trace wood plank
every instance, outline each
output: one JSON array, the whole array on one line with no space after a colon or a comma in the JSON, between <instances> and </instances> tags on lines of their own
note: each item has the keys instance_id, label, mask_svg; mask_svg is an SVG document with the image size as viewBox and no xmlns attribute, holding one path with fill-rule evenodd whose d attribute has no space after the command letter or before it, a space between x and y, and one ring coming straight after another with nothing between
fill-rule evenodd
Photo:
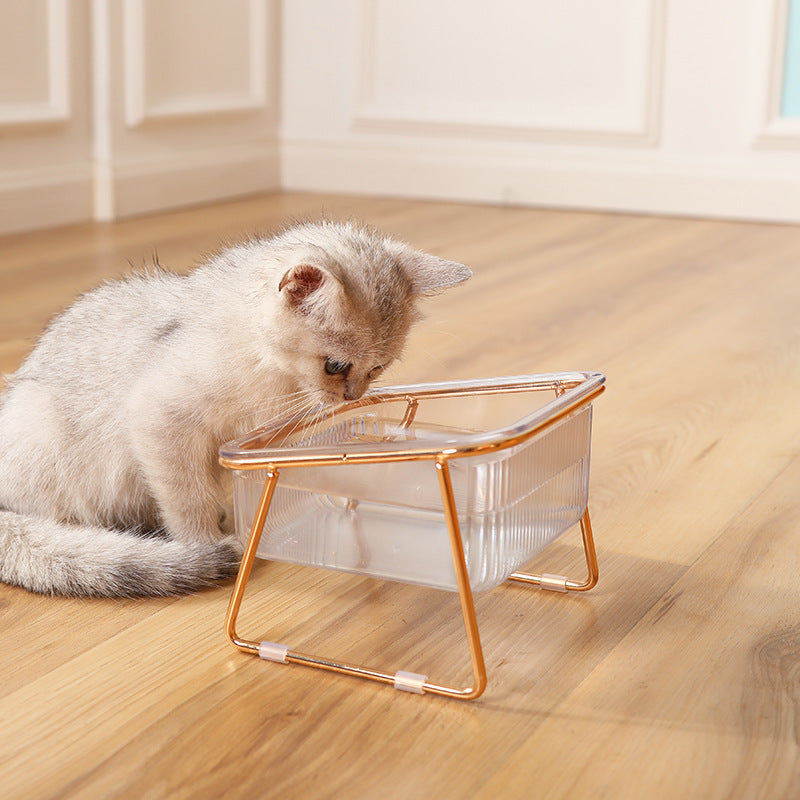
<instances>
[{"instance_id":1,"label":"wood plank","mask_svg":"<svg viewBox=\"0 0 800 800\"><path fill-rule=\"evenodd\" d=\"M800 626L798 620L800 557L800 508L796 502L800 476L800 458L796 457L768 488L711 546L630 633L563 703L553 708L547 721L495 773L476 797L514 796L527 791L534 776L542 797L591 796L599 794L621 798L792 798L800 795L800 744L796 725L800 706Z\"/></svg>"},{"instance_id":2,"label":"wood plank","mask_svg":"<svg viewBox=\"0 0 800 800\"><path fill-rule=\"evenodd\" d=\"M607 372L609 390L596 403L590 502L600 558L601 584L583 597L562 597L508 585L478 597L478 611L489 675L488 692L472 704L415 696L339 676L260 662L230 649L221 633L230 585L187 598L118 602L47 599L0 585L0 787L9 798L264 796L360 797L587 796L794 797L797 793L797 607L800 360L800 228L356 197L278 194L105 224L4 237L0 241L0 371L14 370L47 319L82 290L138 267L156 251L162 263L184 270L223 240L282 226L290 217L357 217L433 252L471 264L475 274L468 284L424 303L425 316L386 383L583 368ZM470 678L463 632L454 595L279 564L259 564L241 616L240 630L328 655L457 680ZM575 532L543 553L538 564L549 572L580 572L580 553Z\"/></svg>"},{"instance_id":3,"label":"wood plank","mask_svg":"<svg viewBox=\"0 0 800 800\"><path fill-rule=\"evenodd\" d=\"M294 666L267 664L228 648L220 634L225 602L219 590L163 605L141 621L124 620L118 631L91 642L75 630L68 635L76 652L59 663L50 657L50 670L4 696L2 738L14 752L0 750L0 773L11 796L44 797L98 797L113 789L123 796L143 796L154 771L172 775L168 796L211 796L230 780L231 797L257 793L262 776L280 766L281 776L272 776L274 797L289 791L313 794L318 773L334 774L337 796L364 797L376 791L375 776L365 765L382 764L408 748L403 794L386 787L387 796L428 795L458 797L443 766L465 772L472 781L543 720L542 710L566 695L602 659L681 574L681 568L610 555L605 561L604 589L592 597L563 597L511 585L479 597L478 610L493 689L479 705L402 694L392 689ZM268 630L332 656L377 661L389 669L418 667L449 678L456 671L466 680L468 658L455 595L284 565L262 565L247 601L256 611L242 622L252 628L277 616ZM50 600L53 628L66 631L79 614L61 601ZM370 733L382 721L409 732L402 742L391 743ZM575 548L567 548L547 561L575 569L580 559ZM461 767L465 748L481 757ZM455 726L443 740L441 719ZM247 763L259 767L233 780ZM309 747L314 754L315 769L308 771ZM114 601L97 601L93 606L114 607ZM43 757L57 751L57 760Z\"/></svg>"}]
</instances>

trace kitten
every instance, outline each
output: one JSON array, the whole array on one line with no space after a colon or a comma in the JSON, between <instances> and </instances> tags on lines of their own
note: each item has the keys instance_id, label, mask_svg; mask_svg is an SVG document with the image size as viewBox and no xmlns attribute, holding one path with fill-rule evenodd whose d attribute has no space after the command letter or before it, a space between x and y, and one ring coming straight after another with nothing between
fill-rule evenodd
<instances>
[{"instance_id":1,"label":"kitten","mask_svg":"<svg viewBox=\"0 0 800 800\"><path fill-rule=\"evenodd\" d=\"M0 581L43 593L77 596L131 596L164 595L194 591L234 572L241 550L220 528L220 469L217 462L218 447L255 424L276 416L358 398L401 352L421 296L462 282L472 274L466 266L416 251L405 244L350 224L326 222L296 226L271 239L257 238L219 253L186 276L161 271L107 284L87 294L52 321L0 400Z\"/></svg>"}]
</instances>

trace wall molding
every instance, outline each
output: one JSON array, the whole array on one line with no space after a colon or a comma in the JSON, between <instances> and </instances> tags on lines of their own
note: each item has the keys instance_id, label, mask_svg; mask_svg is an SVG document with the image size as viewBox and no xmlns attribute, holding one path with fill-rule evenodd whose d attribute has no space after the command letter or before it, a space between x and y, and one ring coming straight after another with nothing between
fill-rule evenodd
<instances>
[{"instance_id":1,"label":"wall molding","mask_svg":"<svg viewBox=\"0 0 800 800\"><path fill-rule=\"evenodd\" d=\"M90 162L69 165L41 167L0 173L0 234L13 233L40 228L51 227L86 221L92 218L92 171Z\"/></svg>"},{"instance_id":2,"label":"wall molding","mask_svg":"<svg viewBox=\"0 0 800 800\"><path fill-rule=\"evenodd\" d=\"M44 125L67 122L70 118L70 99L69 16L67 4L69 0L46 0L47 35L48 79L47 99L42 102L0 104L0 126L33 125Z\"/></svg>"},{"instance_id":3,"label":"wall molding","mask_svg":"<svg viewBox=\"0 0 800 800\"><path fill-rule=\"evenodd\" d=\"M770 120L762 127L756 139L755 146L766 149L800 149L800 119L779 117Z\"/></svg>"},{"instance_id":4,"label":"wall molding","mask_svg":"<svg viewBox=\"0 0 800 800\"><path fill-rule=\"evenodd\" d=\"M781 111L790 0L773 0L769 25L769 31L765 31L769 49L766 58L766 70L763 79L757 130L753 143L755 147L767 149L800 149L800 119L783 117Z\"/></svg>"},{"instance_id":5,"label":"wall molding","mask_svg":"<svg viewBox=\"0 0 800 800\"><path fill-rule=\"evenodd\" d=\"M279 145L276 139L262 142L196 149L176 155L109 161L96 160L94 164L95 219L106 220L167 209L217 201L238 196L277 190L280 186L279 161Z\"/></svg>"},{"instance_id":6,"label":"wall molding","mask_svg":"<svg viewBox=\"0 0 800 800\"><path fill-rule=\"evenodd\" d=\"M146 88L147 63L144 38L145 0L123 0L124 99L125 123L130 129L159 120L235 114L265 110L269 104L268 46L273 38L269 29L272 22L267 0L249 0L249 58L248 85L243 91L195 95L158 102L148 100Z\"/></svg>"},{"instance_id":7,"label":"wall molding","mask_svg":"<svg viewBox=\"0 0 800 800\"><path fill-rule=\"evenodd\" d=\"M310 191L408 197L515 205L534 205L578 209L794 223L800 222L795 172L779 166L756 168L747 163L709 162L690 158L659 159L647 150L613 157L567 152L527 153L524 159L503 146L488 149L484 143L444 143L372 142L337 143L293 140L282 143L282 188L289 191Z\"/></svg>"},{"instance_id":8,"label":"wall molding","mask_svg":"<svg viewBox=\"0 0 800 800\"><path fill-rule=\"evenodd\" d=\"M381 105L376 96L375 71L377 23L377 0L361 0L361 37L362 47L359 78L359 94L352 120L353 130L357 132L480 139L493 139L568 144L656 147L660 139L662 99L665 67L666 27L666 0L649 0L648 60L646 90L639 124L630 128L609 129L593 127L575 127L553 126L526 123L500 124L488 120L484 122L454 117L443 119L423 113L402 113Z\"/></svg>"}]
</instances>

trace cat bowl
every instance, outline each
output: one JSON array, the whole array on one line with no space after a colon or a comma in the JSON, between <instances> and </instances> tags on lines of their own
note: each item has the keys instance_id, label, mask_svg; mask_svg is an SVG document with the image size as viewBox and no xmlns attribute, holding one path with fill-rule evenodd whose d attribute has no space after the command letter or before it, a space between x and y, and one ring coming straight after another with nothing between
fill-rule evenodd
<instances>
[{"instance_id":1,"label":"cat bowl","mask_svg":"<svg viewBox=\"0 0 800 800\"><path fill-rule=\"evenodd\" d=\"M281 420L220 448L220 463L232 470L235 530L247 547L239 582L244 587L253 557L360 574L466 594L490 590L510 578L560 590L591 588L596 570L587 513L593 399L603 392L605 377L598 373L577 372L379 388L307 425L299 418ZM580 522L591 576L583 585L559 576L527 576L517 571L556 538ZM253 644L240 641L228 627L234 645L253 651Z\"/></svg>"}]
</instances>

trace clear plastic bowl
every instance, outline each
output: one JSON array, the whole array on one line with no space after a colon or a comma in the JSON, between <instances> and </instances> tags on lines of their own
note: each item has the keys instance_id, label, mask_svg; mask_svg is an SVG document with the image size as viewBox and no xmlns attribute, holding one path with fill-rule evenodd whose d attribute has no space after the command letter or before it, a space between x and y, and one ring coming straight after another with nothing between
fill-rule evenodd
<instances>
[{"instance_id":1,"label":"clear plastic bowl","mask_svg":"<svg viewBox=\"0 0 800 800\"><path fill-rule=\"evenodd\" d=\"M591 399L602 390L603 376L593 373L563 373L554 375L381 389L337 412L312 431L302 430L286 434L288 423L257 432L221 449L221 462L233 469L235 530L244 541L248 538L270 466L280 474L256 555L261 558L356 573L455 591L457 585L443 502L435 466L436 456L447 458L472 591L488 590L504 581L553 540L580 521L587 507L592 413ZM531 412L532 396L541 397L549 387L559 396ZM515 389L510 387L530 384L535 388Z\"/></svg>"}]
</instances>

